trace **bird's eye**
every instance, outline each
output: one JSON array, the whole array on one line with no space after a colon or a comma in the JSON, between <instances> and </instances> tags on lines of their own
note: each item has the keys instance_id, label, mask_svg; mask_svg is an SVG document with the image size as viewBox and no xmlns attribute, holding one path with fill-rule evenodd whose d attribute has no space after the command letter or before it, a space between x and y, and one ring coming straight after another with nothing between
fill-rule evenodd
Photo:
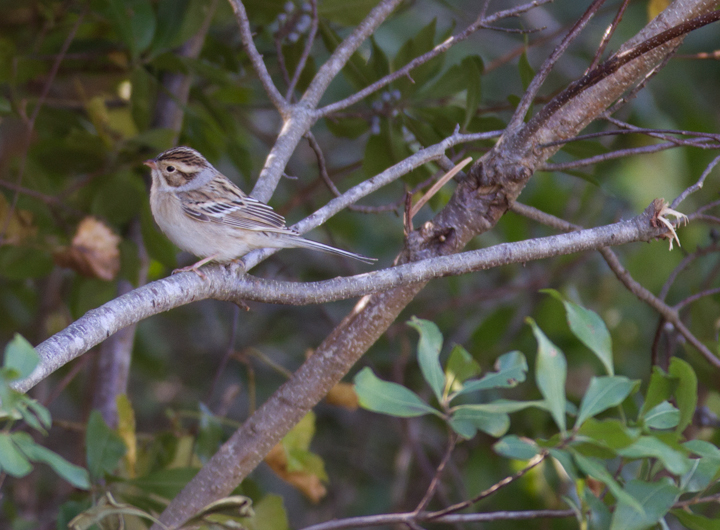
<instances>
[{"instance_id":1,"label":"bird's eye","mask_svg":"<svg viewBox=\"0 0 720 530\"><path fill-rule=\"evenodd\" d=\"M169 174L170 173L174 172L176 168L173 166L167 166L166 170Z\"/></svg>"}]
</instances>

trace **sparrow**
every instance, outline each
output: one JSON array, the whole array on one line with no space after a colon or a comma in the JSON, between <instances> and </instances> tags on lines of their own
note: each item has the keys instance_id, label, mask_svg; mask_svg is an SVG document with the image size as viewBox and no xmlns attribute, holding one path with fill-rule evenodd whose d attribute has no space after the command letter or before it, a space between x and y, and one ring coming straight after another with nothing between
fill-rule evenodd
<instances>
[{"instance_id":1,"label":"sparrow","mask_svg":"<svg viewBox=\"0 0 720 530\"><path fill-rule=\"evenodd\" d=\"M150 193L150 206L154 218L161 229L174 244L202 259L193 265L172 271L174 273L192 271L204 278L199 268L210 261L225 263L232 261L255 249L264 248L305 248L349 257L370 264L377 260L304 238L298 232L286 226L285 219L266 204L249 196L213 166L197 151L188 147L176 147L162 153L155 158L145 161L144 165L151 167L152 181Z\"/></svg>"}]
</instances>

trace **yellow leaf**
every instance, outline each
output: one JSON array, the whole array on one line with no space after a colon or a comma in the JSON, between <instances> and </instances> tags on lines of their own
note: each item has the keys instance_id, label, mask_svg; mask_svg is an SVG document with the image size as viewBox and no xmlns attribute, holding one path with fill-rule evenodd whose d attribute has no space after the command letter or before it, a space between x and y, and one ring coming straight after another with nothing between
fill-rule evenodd
<instances>
[{"instance_id":1,"label":"yellow leaf","mask_svg":"<svg viewBox=\"0 0 720 530\"><path fill-rule=\"evenodd\" d=\"M5 232L5 241L10 244L16 245L20 243L24 240L35 235L38 229L32 225L33 216L31 212L14 208L8 223L7 217L10 213L10 205L3 194L0 193L0 227L4 226L7 222L7 228Z\"/></svg>"},{"instance_id":2,"label":"yellow leaf","mask_svg":"<svg viewBox=\"0 0 720 530\"><path fill-rule=\"evenodd\" d=\"M648 16L650 20L654 19L656 17L669 6L670 0L649 0L647 7Z\"/></svg>"},{"instance_id":3,"label":"yellow leaf","mask_svg":"<svg viewBox=\"0 0 720 530\"><path fill-rule=\"evenodd\" d=\"M327 479L322 459L308 450L315 431L315 416L313 412L309 412L265 457L265 461L272 470L281 478L303 493L310 500L316 503L326 495L327 491L322 482Z\"/></svg>"},{"instance_id":4,"label":"yellow leaf","mask_svg":"<svg viewBox=\"0 0 720 530\"><path fill-rule=\"evenodd\" d=\"M126 394L120 394L116 397L116 401L118 416L118 425L117 432L123 440L127 448L124 460L129 478L134 478L136 475L137 451L136 434L136 427L134 411Z\"/></svg>"},{"instance_id":5,"label":"yellow leaf","mask_svg":"<svg viewBox=\"0 0 720 530\"><path fill-rule=\"evenodd\" d=\"M358 398L353 384L345 382L340 382L333 387L328 393L325 398L327 403L333 405L341 407L352 411L357 409L359 405Z\"/></svg>"}]
</instances>

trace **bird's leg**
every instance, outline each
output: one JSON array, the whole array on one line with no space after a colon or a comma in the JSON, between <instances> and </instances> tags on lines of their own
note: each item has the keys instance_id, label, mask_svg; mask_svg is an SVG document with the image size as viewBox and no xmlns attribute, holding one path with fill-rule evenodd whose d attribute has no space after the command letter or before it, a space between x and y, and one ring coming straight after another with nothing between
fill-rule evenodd
<instances>
[{"instance_id":1,"label":"bird's leg","mask_svg":"<svg viewBox=\"0 0 720 530\"><path fill-rule=\"evenodd\" d=\"M205 280L206 278L205 274L199 270L200 267L216 258L218 254L216 253L201 260L190 266L179 268L173 271L172 274L175 274L183 272L187 272L191 271L196 273L201 279Z\"/></svg>"}]
</instances>

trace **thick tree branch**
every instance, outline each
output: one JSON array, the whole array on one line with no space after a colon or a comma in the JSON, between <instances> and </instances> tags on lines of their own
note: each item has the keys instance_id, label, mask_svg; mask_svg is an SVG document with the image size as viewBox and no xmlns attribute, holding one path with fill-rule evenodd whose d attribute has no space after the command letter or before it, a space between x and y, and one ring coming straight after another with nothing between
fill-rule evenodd
<instances>
[{"instance_id":1,"label":"thick tree branch","mask_svg":"<svg viewBox=\"0 0 720 530\"><path fill-rule=\"evenodd\" d=\"M42 363L29 378L18 383L17 390L26 391L54 371L99 343L115 332L150 316L196 301L210 298L232 301L251 301L292 305L317 304L357 297L410 286L413 290L417 284L436 278L465 274L513 263L518 263L638 241L648 241L662 234L666 230L652 227L650 220L653 214L652 205L643 214L631 220L571 233L499 245L484 249L438 257L350 277L342 277L319 282L301 283L262 279L248 275L238 276L238 267L211 266L204 268L206 280L193 273L178 274L150 283L89 312L64 330L37 346Z\"/></svg>"}]
</instances>

